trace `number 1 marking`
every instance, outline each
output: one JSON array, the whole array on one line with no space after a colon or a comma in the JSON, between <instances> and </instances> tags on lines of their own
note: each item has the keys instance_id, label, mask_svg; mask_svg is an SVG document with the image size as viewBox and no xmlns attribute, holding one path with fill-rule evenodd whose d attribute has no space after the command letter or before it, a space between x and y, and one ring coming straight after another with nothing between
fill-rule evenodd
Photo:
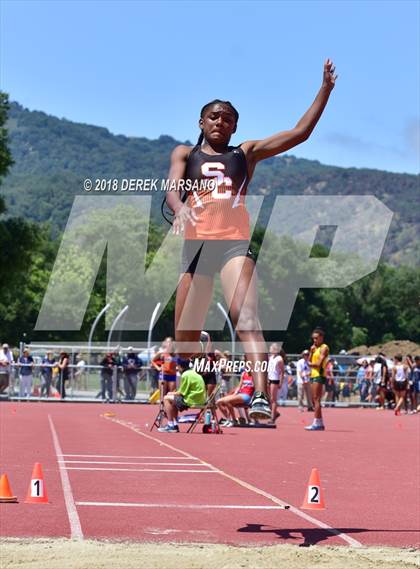
<instances>
[{"instance_id":1,"label":"number 1 marking","mask_svg":"<svg viewBox=\"0 0 420 569\"><path fill-rule=\"evenodd\" d=\"M42 484L42 480L38 479L33 479L32 482L31 493L31 497L38 497L42 496L42 492L43 488Z\"/></svg>"}]
</instances>

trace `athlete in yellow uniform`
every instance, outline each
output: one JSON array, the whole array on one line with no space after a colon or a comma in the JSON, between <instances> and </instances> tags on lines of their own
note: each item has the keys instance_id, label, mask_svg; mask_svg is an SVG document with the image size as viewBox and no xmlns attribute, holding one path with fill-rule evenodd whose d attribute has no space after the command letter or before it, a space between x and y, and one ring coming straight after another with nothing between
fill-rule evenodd
<instances>
[{"instance_id":1,"label":"athlete in yellow uniform","mask_svg":"<svg viewBox=\"0 0 420 569\"><path fill-rule=\"evenodd\" d=\"M324 343L325 332L320 328L315 328L312 334L313 344L310 349L309 365L311 369L310 376L313 404L314 402L314 419L312 425L305 427L306 430L313 431L321 431L325 430L322 417L321 399L323 394L323 389L326 382L326 369L329 359L329 349L328 345Z\"/></svg>"}]
</instances>

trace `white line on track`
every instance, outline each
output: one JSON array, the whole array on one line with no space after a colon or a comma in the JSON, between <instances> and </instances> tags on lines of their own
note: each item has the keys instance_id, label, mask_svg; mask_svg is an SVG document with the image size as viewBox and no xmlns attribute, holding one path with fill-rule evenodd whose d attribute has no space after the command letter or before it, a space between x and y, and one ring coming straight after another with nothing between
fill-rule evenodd
<instances>
[{"instance_id":1,"label":"white line on track","mask_svg":"<svg viewBox=\"0 0 420 569\"><path fill-rule=\"evenodd\" d=\"M71 487L69 478L67 472L59 465L59 469L63 490L65 503L71 531L71 538L82 540L83 538L83 534L80 522ZM62 456L62 452L57 433L50 415L48 417L55 451L57 458L58 463L59 461L59 456Z\"/></svg>"},{"instance_id":2,"label":"white line on track","mask_svg":"<svg viewBox=\"0 0 420 569\"><path fill-rule=\"evenodd\" d=\"M108 471L131 472L159 472L182 473L188 473L213 474L217 471L209 469L205 470L181 469L151 469L143 468L145 469L127 468L129 469L121 468L111 468L89 467L66 467L60 464L60 469L65 471L66 470L91 471Z\"/></svg>"},{"instance_id":3,"label":"white line on track","mask_svg":"<svg viewBox=\"0 0 420 569\"><path fill-rule=\"evenodd\" d=\"M200 467L205 465L195 462L188 463L184 462L179 463L169 462L140 462L102 461L86 461L60 460L59 463L62 464L100 464L107 465L105 464L122 465L132 465L165 466L187 466Z\"/></svg>"},{"instance_id":4,"label":"white line on track","mask_svg":"<svg viewBox=\"0 0 420 569\"><path fill-rule=\"evenodd\" d=\"M97 458L132 459L148 459L171 460L200 460L195 458L182 457L178 456L131 456L109 455L96 455L74 454L61 454L59 458L66 457Z\"/></svg>"},{"instance_id":5,"label":"white line on track","mask_svg":"<svg viewBox=\"0 0 420 569\"><path fill-rule=\"evenodd\" d=\"M144 432L134 423L114 418L102 417L105 419L113 422L127 428L144 437L155 442L160 445L172 451L177 452L188 458L197 460L206 465L215 472L229 479L243 487L255 493L264 497L278 505L284 507L287 503L268 493L234 476L233 476L194 456ZM326 524L303 512L294 506L290 505L289 511L318 527L324 529L332 534L337 536L350 545L354 547L363 547L360 542L343 532Z\"/></svg>"},{"instance_id":6,"label":"white line on track","mask_svg":"<svg viewBox=\"0 0 420 569\"><path fill-rule=\"evenodd\" d=\"M232 509L255 510L283 510L282 506L265 506L253 505L249 506L245 505L230 505L186 504L185 505L179 504L159 504L137 503L111 502L75 502L79 506L93 506L128 507L148 508L191 509Z\"/></svg>"}]
</instances>

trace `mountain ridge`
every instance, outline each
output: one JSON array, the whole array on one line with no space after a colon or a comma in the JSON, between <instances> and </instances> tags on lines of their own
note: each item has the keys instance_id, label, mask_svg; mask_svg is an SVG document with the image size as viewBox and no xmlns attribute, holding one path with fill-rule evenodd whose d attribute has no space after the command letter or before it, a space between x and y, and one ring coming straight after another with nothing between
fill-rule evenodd
<instances>
[{"instance_id":1,"label":"mountain ridge","mask_svg":"<svg viewBox=\"0 0 420 569\"><path fill-rule=\"evenodd\" d=\"M180 142L170 135L162 135L157 139L113 134L106 128L55 117L42 111L30 111L14 101L10 106L8 124L10 149L15 162L9 174L3 181L2 188L9 214L23 216L38 222L49 222L56 235L64 228L75 196L84 193L82 183L84 178L166 178L171 150ZM259 162L248 192L266 196L265 205L268 211L277 195L374 195L395 213L384 249L383 260L395 265L411 263L419 252L417 214L419 203L419 175L387 172L377 169L333 166L287 154ZM152 195L154 219L160 223L160 195Z\"/></svg>"}]
</instances>

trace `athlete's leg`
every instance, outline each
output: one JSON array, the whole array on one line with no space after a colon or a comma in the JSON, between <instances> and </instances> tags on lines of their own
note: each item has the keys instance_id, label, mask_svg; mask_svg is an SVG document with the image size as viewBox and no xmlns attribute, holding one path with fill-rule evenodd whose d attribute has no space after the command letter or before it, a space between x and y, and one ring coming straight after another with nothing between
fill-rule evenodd
<instances>
[{"instance_id":1,"label":"athlete's leg","mask_svg":"<svg viewBox=\"0 0 420 569\"><path fill-rule=\"evenodd\" d=\"M321 403L323 392L323 387L322 383L315 383L315 381L312 385L312 397L314 405L314 418L317 419L321 419L322 421L322 412Z\"/></svg>"},{"instance_id":2,"label":"athlete's leg","mask_svg":"<svg viewBox=\"0 0 420 569\"><path fill-rule=\"evenodd\" d=\"M279 384L275 383L270 383L269 387L270 389L269 396L270 394L271 408L271 412L272 414L271 419L274 423L275 422L277 417L277 401L279 388Z\"/></svg>"},{"instance_id":3,"label":"athlete's leg","mask_svg":"<svg viewBox=\"0 0 420 569\"><path fill-rule=\"evenodd\" d=\"M267 382L267 350L258 316L257 280L254 261L249 257L239 256L228 260L221 270L221 281L225 297L233 324L243 345L247 361L251 362L253 369L252 373L255 386L255 392L251 406L250 415L256 418L271 418L271 411L267 396L268 389Z\"/></svg>"},{"instance_id":4,"label":"athlete's leg","mask_svg":"<svg viewBox=\"0 0 420 569\"><path fill-rule=\"evenodd\" d=\"M311 380L312 395L312 399L314 407L314 419L312 425L304 428L307 430L324 430L324 426L323 424L321 404L324 387L323 382L319 380Z\"/></svg>"},{"instance_id":5,"label":"athlete's leg","mask_svg":"<svg viewBox=\"0 0 420 569\"><path fill-rule=\"evenodd\" d=\"M397 404L395 410L396 413L399 413L403 404L404 404L406 397L406 390L399 390L397 391L396 392L396 398Z\"/></svg>"},{"instance_id":6,"label":"athlete's leg","mask_svg":"<svg viewBox=\"0 0 420 569\"><path fill-rule=\"evenodd\" d=\"M205 275L188 273L182 273L177 288L176 298L175 315L175 340L179 346L178 351L179 355L184 358L189 358L192 354L201 352L200 342L199 342L201 330L203 329L209 306L211 301L213 289L213 277Z\"/></svg>"},{"instance_id":7,"label":"athlete's leg","mask_svg":"<svg viewBox=\"0 0 420 569\"><path fill-rule=\"evenodd\" d=\"M261 392L264 396L261 400L261 417L271 418L271 410L269 404L265 402L267 391L267 350L257 312L258 310L257 279L255 269L255 262L250 258L241 256L228 260L221 270L221 281L225 297L233 324L244 347L246 359L251 362L256 395L253 402L260 406L258 402ZM251 409L250 415L258 415L259 411Z\"/></svg>"}]
</instances>

